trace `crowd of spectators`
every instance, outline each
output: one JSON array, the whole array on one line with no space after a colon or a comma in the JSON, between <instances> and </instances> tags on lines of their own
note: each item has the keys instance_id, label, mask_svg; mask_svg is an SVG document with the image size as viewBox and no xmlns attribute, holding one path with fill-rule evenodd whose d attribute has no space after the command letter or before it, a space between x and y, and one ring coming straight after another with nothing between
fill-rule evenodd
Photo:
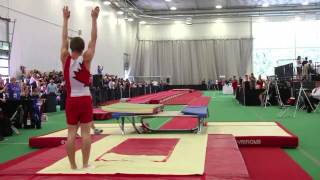
<instances>
[{"instance_id":1,"label":"crowd of spectators","mask_svg":"<svg viewBox=\"0 0 320 180\"><path fill-rule=\"evenodd\" d=\"M3 102L6 99L11 99L20 100L21 96L39 96L39 98L45 98L45 96L49 94L53 94L57 95L59 101L59 96L65 94L65 90L63 72L61 71L42 72L38 70L33 70L27 71L25 67L21 65L19 74L18 72L16 77L11 77L11 79L2 79L0 75L0 97ZM150 82L142 81L137 82L127 79L121 78L115 75L106 74L102 75L103 67L99 65L97 73L102 76L102 80L100 88L111 90L123 90L133 89L141 87L147 87L152 86L152 92L158 91L164 88L168 84L161 81L151 80ZM117 99L117 97L109 97L112 99ZM95 88L93 84L91 88Z\"/></svg>"},{"instance_id":2,"label":"crowd of spectators","mask_svg":"<svg viewBox=\"0 0 320 180\"><path fill-rule=\"evenodd\" d=\"M41 118L43 113L56 111L56 105L60 105L61 110L64 110L65 105L66 93L65 83L62 71L42 72L38 70L28 70L23 66L21 66L19 71L16 76L9 79L3 79L0 74L0 116L9 119L13 116L19 107L21 106L24 111L23 120L19 122L15 122L15 127L20 128L41 128ZM143 81L138 82L130 81L127 79L121 78L115 75L105 74L102 73L103 67L99 65L97 74L101 76L101 84L98 86L91 85L91 91L94 99L99 100L92 102L96 105L95 103L102 103L106 101L132 97L157 92L162 90L166 87L166 83L160 82L153 80L149 82ZM39 109L37 120L32 119ZM0 133L5 130L0 129ZM6 125L10 126L10 122ZM32 122L29 121L31 118Z\"/></svg>"}]
</instances>

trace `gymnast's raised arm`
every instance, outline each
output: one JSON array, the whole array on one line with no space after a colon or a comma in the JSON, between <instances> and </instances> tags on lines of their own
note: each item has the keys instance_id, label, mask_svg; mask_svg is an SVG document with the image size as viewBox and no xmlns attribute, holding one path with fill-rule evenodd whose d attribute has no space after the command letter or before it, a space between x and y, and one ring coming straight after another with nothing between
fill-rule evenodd
<instances>
[{"instance_id":1,"label":"gymnast's raised arm","mask_svg":"<svg viewBox=\"0 0 320 180\"><path fill-rule=\"evenodd\" d=\"M65 6L63 9L63 26L62 39L61 54L60 58L63 65L65 64L65 61L69 53L68 50L68 44L69 46L68 39L68 23L70 16L70 12L68 6Z\"/></svg>"}]
</instances>

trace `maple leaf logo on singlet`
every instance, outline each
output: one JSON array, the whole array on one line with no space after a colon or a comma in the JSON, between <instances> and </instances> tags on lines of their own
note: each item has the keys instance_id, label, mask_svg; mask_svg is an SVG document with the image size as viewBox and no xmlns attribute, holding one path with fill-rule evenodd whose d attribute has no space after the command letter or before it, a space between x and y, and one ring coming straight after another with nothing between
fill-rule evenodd
<instances>
[{"instance_id":1,"label":"maple leaf logo on singlet","mask_svg":"<svg viewBox=\"0 0 320 180\"><path fill-rule=\"evenodd\" d=\"M84 84L85 88L86 86L90 86L90 73L86 68L84 64L85 63L80 63L80 69L77 70L79 71L74 71L75 75L75 77L72 77L75 79L80 82Z\"/></svg>"}]
</instances>

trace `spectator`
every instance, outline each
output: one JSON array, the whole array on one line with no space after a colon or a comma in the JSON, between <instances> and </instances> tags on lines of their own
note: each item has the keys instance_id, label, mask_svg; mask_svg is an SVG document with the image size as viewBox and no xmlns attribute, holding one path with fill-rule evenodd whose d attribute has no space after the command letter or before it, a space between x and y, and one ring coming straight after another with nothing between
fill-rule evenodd
<instances>
[{"instance_id":1,"label":"spectator","mask_svg":"<svg viewBox=\"0 0 320 180\"><path fill-rule=\"evenodd\" d=\"M320 99L320 86L315 88L314 88L311 93L310 95L309 93L309 97L308 97L311 104L311 106L306 99L304 101L307 107L307 111L308 113L312 112L312 110L316 108L316 104L319 103Z\"/></svg>"},{"instance_id":2,"label":"spectator","mask_svg":"<svg viewBox=\"0 0 320 180\"><path fill-rule=\"evenodd\" d=\"M103 66L99 65L98 65L97 69L97 73L98 75L102 75L103 73Z\"/></svg>"},{"instance_id":3,"label":"spectator","mask_svg":"<svg viewBox=\"0 0 320 180\"><path fill-rule=\"evenodd\" d=\"M308 63L308 57L305 57L305 58L302 63L302 67L304 67L304 65Z\"/></svg>"},{"instance_id":4,"label":"spectator","mask_svg":"<svg viewBox=\"0 0 320 180\"><path fill-rule=\"evenodd\" d=\"M301 63L303 64L302 73L302 79L305 80L309 80L309 75L310 67L308 61L305 62L304 60L305 63Z\"/></svg>"},{"instance_id":5,"label":"spectator","mask_svg":"<svg viewBox=\"0 0 320 180\"><path fill-rule=\"evenodd\" d=\"M8 83L5 89L8 94L8 99L11 100L20 100L21 87L20 87L19 83L16 82L16 78L14 77L12 77L10 81L10 83Z\"/></svg>"},{"instance_id":6,"label":"spectator","mask_svg":"<svg viewBox=\"0 0 320 180\"><path fill-rule=\"evenodd\" d=\"M240 87L242 85L243 81L242 77L240 75L239 80Z\"/></svg>"},{"instance_id":7,"label":"spectator","mask_svg":"<svg viewBox=\"0 0 320 180\"><path fill-rule=\"evenodd\" d=\"M238 86L238 82L235 75L234 77L233 75L232 86L233 90L233 94L236 95L236 93Z\"/></svg>"},{"instance_id":8,"label":"spectator","mask_svg":"<svg viewBox=\"0 0 320 180\"><path fill-rule=\"evenodd\" d=\"M250 89L249 75L245 75L244 79L242 83L242 87L244 87L246 89Z\"/></svg>"},{"instance_id":9,"label":"spectator","mask_svg":"<svg viewBox=\"0 0 320 180\"><path fill-rule=\"evenodd\" d=\"M256 89L263 89L264 88L264 84L265 82L261 77L261 76L260 74L256 83L257 87L256 85Z\"/></svg>"},{"instance_id":10,"label":"spectator","mask_svg":"<svg viewBox=\"0 0 320 180\"><path fill-rule=\"evenodd\" d=\"M55 84L53 79L51 79L49 84L47 86L47 94L57 94L58 89L56 84Z\"/></svg>"},{"instance_id":11,"label":"spectator","mask_svg":"<svg viewBox=\"0 0 320 180\"><path fill-rule=\"evenodd\" d=\"M253 73L251 73L250 77L249 81L250 79L250 89L255 89L256 85L256 79Z\"/></svg>"},{"instance_id":12,"label":"spectator","mask_svg":"<svg viewBox=\"0 0 320 180\"><path fill-rule=\"evenodd\" d=\"M302 71L302 67L301 56L298 56L296 61L297 65L296 70L297 68L297 79L301 79Z\"/></svg>"},{"instance_id":13,"label":"spectator","mask_svg":"<svg viewBox=\"0 0 320 180\"><path fill-rule=\"evenodd\" d=\"M312 61L313 60L309 60L308 64L309 68L309 73L308 71L309 75L314 74L316 74L315 69L315 67Z\"/></svg>"}]
</instances>

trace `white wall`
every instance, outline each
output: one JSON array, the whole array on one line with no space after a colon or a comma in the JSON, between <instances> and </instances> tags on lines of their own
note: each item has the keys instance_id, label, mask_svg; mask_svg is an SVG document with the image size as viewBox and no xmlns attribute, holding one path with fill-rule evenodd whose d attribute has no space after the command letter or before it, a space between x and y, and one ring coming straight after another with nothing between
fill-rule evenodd
<instances>
[{"instance_id":1,"label":"white wall","mask_svg":"<svg viewBox=\"0 0 320 180\"><path fill-rule=\"evenodd\" d=\"M0 0L0 5L12 8L12 11L0 6L0 16L17 20L13 45L11 63L11 75L18 71L19 65L24 65L29 69L35 68L44 71L57 70L62 69L59 58L61 41L62 7L67 4L70 8L71 12L70 27L73 31L68 32L73 36L77 35L78 30L82 30L82 37L88 42L91 30L91 21L90 12L93 5L88 3L89 0L4 0ZM96 53L91 69L91 73L96 73L96 68L98 64L104 65L104 72L112 74L123 75L123 53L131 53L133 47L130 43L134 42L133 38L136 31L135 23L128 23L123 20L117 18L113 10L109 7L104 7L101 5L108 15L104 17L102 12L98 24L98 39ZM27 16L30 15L35 17ZM43 19L40 20L35 18Z\"/></svg>"},{"instance_id":2,"label":"white wall","mask_svg":"<svg viewBox=\"0 0 320 180\"><path fill-rule=\"evenodd\" d=\"M142 40L198 40L202 39L233 38L250 38L251 34L251 27L250 22L244 22L222 23L216 23L211 23L193 24L192 26L183 24L178 24L156 25L140 25L139 38Z\"/></svg>"}]
</instances>

